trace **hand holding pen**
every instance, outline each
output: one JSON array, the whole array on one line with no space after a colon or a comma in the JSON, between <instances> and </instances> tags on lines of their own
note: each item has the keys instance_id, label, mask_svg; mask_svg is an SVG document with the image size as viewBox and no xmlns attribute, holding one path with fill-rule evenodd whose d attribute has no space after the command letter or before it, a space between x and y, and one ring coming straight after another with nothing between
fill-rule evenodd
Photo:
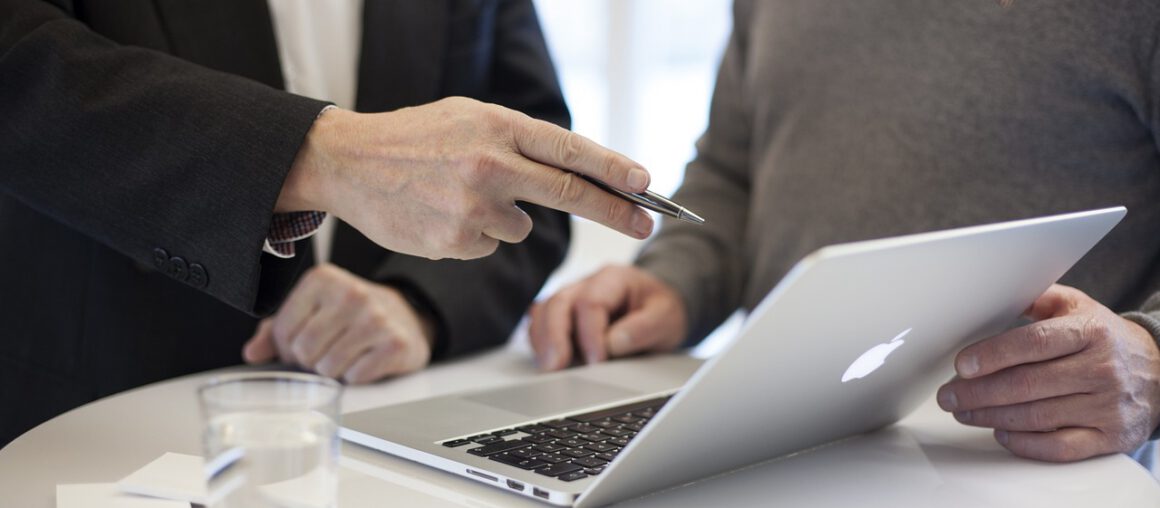
<instances>
[{"instance_id":1,"label":"hand holding pen","mask_svg":"<svg viewBox=\"0 0 1160 508\"><path fill-rule=\"evenodd\" d=\"M661 195L648 190L642 193L630 193L619 190L599 180L586 175L579 176L608 192L634 203L646 209L654 211L664 215L695 224L704 224L705 220L695 213L681 205Z\"/></svg>"}]
</instances>

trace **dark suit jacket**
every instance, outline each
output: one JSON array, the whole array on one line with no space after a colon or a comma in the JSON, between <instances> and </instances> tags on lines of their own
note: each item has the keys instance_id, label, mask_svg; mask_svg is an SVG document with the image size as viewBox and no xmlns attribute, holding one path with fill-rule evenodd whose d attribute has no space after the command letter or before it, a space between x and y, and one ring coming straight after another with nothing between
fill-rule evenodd
<instances>
[{"instance_id":1,"label":"dark suit jacket","mask_svg":"<svg viewBox=\"0 0 1160 508\"><path fill-rule=\"evenodd\" d=\"M255 328L255 316L273 311L312 257L303 243L295 260L280 260L260 252L281 182L323 102L285 94L266 0L0 0L0 446L46 418L99 397L167 377L239 363L241 346ZM382 112L458 94L502 104L565 126L570 122L530 1L366 0L358 88L358 110ZM567 246L567 215L528 205L536 227L528 240L478 261L431 261L384 251L344 224L337 230L333 261L364 277L408 287L439 320L441 333L435 357L459 354L504 341L551 270L561 261Z\"/></svg>"}]
</instances>

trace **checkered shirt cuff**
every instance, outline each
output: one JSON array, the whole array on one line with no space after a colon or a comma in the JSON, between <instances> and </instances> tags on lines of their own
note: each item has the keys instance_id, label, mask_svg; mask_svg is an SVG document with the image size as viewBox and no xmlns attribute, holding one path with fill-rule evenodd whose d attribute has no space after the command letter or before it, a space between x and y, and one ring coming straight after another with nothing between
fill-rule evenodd
<instances>
[{"instance_id":1,"label":"checkered shirt cuff","mask_svg":"<svg viewBox=\"0 0 1160 508\"><path fill-rule=\"evenodd\" d=\"M263 251L283 259L292 258L295 254L295 242L310 237L316 233L326 216L326 212L309 211L305 212L278 213L273 215L266 239L263 246Z\"/></svg>"}]
</instances>

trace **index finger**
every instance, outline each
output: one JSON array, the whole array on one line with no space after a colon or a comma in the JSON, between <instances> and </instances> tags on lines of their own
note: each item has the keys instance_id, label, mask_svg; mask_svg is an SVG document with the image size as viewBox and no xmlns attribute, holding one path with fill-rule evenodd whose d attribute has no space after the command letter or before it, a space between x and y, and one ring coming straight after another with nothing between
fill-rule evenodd
<instances>
[{"instance_id":1,"label":"index finger","mask_svg":"<svg viewBox=\"0 0 1160 508\"><path fill-rule=\"evenodd\" d=\"M646 238L652 231L654 223L652 217L636 205L585 180L575 173L563 171L517 156L513 164L520 178L511 190L514 200L533 203L563 211L592 220L630 236L640 239Z\"/></svg>"},{"instance_id":2,"label":"index finger","mask_svg":"<svg viewBox=\"0 0 1160 508\"><path fill-rule=\"evenodd\" d=\"M1081 351L1087 344L1081 320L1074 317L1061 317L1033 323L1011 330L968 346L958 353L955 362L955 368L960 377L969 379L983 376L1018 365L1040 362L1062 357Z\"/></svg>"},{"instance_id":3,"label":"index finger","mask_svg":"<svg viewBox=\"0 0 1160 508\"><path fill-rule=\"evenodd\" d=\"M641 165L623 155L602 146L578 134L545 121L525 117L518 119L514 131L514 140L518 151L527 157L543 164L593 177L624 191L637 193L646 191L650 181L650 175Z\"/></svg>"}]
</instances>

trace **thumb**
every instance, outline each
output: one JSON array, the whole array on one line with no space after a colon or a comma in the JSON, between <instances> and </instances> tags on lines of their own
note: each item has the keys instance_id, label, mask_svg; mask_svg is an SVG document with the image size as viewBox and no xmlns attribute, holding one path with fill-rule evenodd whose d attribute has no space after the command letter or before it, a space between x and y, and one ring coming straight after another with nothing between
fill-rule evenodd
<instances>
[{"instance_id":1,"label":"thumb","mask_svg":"<svg viewBox=\"0 0 1160 508\"><path fill-rule=\"evenodd\" d=\"M276 346L273 340L273 318L266 318L261 321L256 329L254 334L243 347L243 358L248 364L263 363L271 360L277 355Z\"/></svg>"},{"instance_id":2,"label":"thumb","mask_svg":"<svg viewBox=\"0 0 1160 508\"><path fill-rule=\"evenodd\" d=\"M1023 315L1036 321L1041 321L1067 315L1083 303L1083 293L1071 287L1059 284L1054 284L1041 294Z\"/></svg>"},{"instance_id":3,"label":"thumb","mask_svg":"<svg viewBox=\"0 0 1160 508\"><path fill-rule=\"evenodd\" d=\"M647 351L657 351L675 348L682 338L675 335L668 324L672 319L667 307L659 302L648 302L640 308L625 315L609 328L607 341L609 357L617 357Z\"/></svg>"}]
</instances>

